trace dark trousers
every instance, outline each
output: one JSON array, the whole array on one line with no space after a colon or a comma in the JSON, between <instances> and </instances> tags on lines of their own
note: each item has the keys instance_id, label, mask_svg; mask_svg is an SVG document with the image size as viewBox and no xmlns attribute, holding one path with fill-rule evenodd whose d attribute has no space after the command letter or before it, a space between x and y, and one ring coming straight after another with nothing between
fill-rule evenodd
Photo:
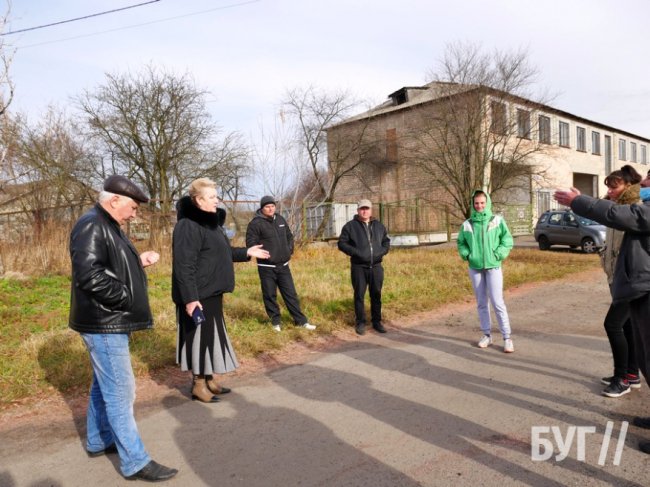
<instances>
[{"instance_id":1,"label":"dark trousers","mask_svg":"<svg viewBox=\"0 0 650 487\"><path fill-rule=\"evenodd\" d=\"M354 304L356 324L366 324L366 316L365 312L364 301L366 290L369 288L371 307L371 319L373 325L380 324L382 319L381 306L381 297L384 275L384 270L380 263L371 268L366 266L351 265L351 279L354 292Z\"/></svg>"},{"instance_id":2,"label":"dark trousers","mask_svg":"<svg viewBox=\"0 0 650 487\"><path fill-rule=\"evenodd\" d=\"M309 321L302 312L297 294L289 266L284 266L268 267L258 266L258 270L265 309L273 325L281 325L281 315L277 300L277 290L279 289L286 306L296 325L303 325Z\"/></svg>"},{"instance_id":3,"label":"dark trousers","mask_svg":"<svg viewBox=\"0 0 650 487\"><path fill-rule=\"evenodd\" d=\"M650 371L650 326L648 326L648 316L650 316L650 293L649 293L629 303L630 309L630 315L634 337L634 342L637 362L641 372L645 378L646 382L650 385L650 378L648 374Z\"/></svg>"},{"instance_id":4,"label":"dark trousers","mask_svg":"<svg viewBox=\"0 0 650 487\"><path fill-rule=\"evenodd\" d=\"M630 308L629 303L612 303L605 318L604 327L608 337L612 351L614 364L614 376L624 378L627 373L638 375L639 369L636 360L636 354L634 348L634 340L632 326L630 316Z\"/></svg>"}]
</instances>

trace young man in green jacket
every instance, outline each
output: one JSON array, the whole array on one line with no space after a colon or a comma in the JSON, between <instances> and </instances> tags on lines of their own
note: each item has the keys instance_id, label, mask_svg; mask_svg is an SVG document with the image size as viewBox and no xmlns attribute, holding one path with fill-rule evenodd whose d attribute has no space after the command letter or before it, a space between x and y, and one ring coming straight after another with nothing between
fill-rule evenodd
<instances>
[{"instance_id":1,"label":"young man in green jacket","mask_svg":"<svg viewBox=\"0 0 650 487\"><path fill-rule=\"evenodd\" d=\"M480 325L483 335L478 343L478 348L485 348L493 342L491 335L491 322L489 306L490 301L495 312L500 330L504 340L504 352L509 353L514 352L514 347L511 337L511 331L508 314L503 297L503 277L501 267L513 246L513 240L505 221L501 216L492 214L490 197L486 192L478 190L473 193L472 198L473 207L470 218L462 224L457 241L457 247L461 258L469 263L469 273L476 298Z\"/></svg>"}]
</instances>

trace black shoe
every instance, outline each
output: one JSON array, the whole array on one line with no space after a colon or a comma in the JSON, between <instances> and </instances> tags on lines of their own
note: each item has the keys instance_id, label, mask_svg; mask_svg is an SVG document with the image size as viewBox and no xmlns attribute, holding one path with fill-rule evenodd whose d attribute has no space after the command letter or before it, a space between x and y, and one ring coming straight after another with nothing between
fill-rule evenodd
<instances>
[{"instance_id":1,"label":"black shoe","mask_svg":"<svg viewBox=\"0 0 650 487\"><path fill-rule=\"evenodd\" d=\"M178 469L169 468L159 464L152 459L147 465L133 475L126 477L127 480L135 480L139 479L152 482L168 480L178 473Z\"/></svg>"},{"instance_id":2,"label":"black shoe","mask_svg":"<svg viewBox=\"0 0 650 487\"><path fill-rule=\"evenodd\" d=\"M365 333L365 324L361 323L362 324L358 324L355 326L355 330L358 335L364 335Z\"/></svg>"},{"instance_id":3,"label":"black shoe","mask_svg":"<svg viewBox=\"0 0 650 487\"><path fill-rule=\"evenodd\" d=\"M650 417L634 417L632 424L638 427L646 429L650 429Z\"/></svg>"},{"instance_id":4,"label":"black shoe","mask_svg":"<svg viewBox=\"0 0 650 487\"><path fill-rule=\"evenodd\" d=\"M640 442L639 443L639 448L643 453L650 454L650 442L648 441L642 441Z\"/></svg>"},{"instance_id":5,"label":"black shoe","mask_svg":"<svg viewBox=\"0 0 650 487\"><path fill-rule=\"evenodd\" d=\"M637 389L641 388L641 380L639 376L635 374L631 374L627 373L625 377L629 384L632 389ZM616 376L612 376L610 377L605 377L601 378L601 383L606 384L604 385L609 385Z\"/></svg>"},{"instance_id":6,"label":"black shoe","mask_svg":"<svg viewBox=\"0 0 650 487\"><path fill-rule=\"evenodd\" d=\"M117 448L115 444L112 444L103 450L95 451L96 452L87 451L87 453L88 457L93 458L102 456L110 454L114 454L118 452Z\"/></svg>"},{"instance_id":7,"label":"black shoe","mask_svg":"<svg viewBox=\"0 0 650 487\"><path fill-rule=\"evenodd\" d=\"M377 331L379 333L385 333L387 332L382 323L375 323L377 324L373 324L373 329Z\"/></svg>"},{"instance_id":8,"label":"black shoe","mask_svg":"<svg viewBox=\"0 0 650 487\"><path fill-rule=\"evenodd\" d=\"M630 386L627 380L617 377L615 377L611 382L602 392L602 394L608 397L616 398L621 396L630 392Z\"/></svg>"}]
</instances>

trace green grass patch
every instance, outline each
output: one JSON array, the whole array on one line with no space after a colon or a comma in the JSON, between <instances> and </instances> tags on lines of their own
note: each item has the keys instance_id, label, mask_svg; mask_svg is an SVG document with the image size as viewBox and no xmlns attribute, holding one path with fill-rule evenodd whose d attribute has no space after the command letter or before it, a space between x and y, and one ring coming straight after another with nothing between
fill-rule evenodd
<instances>
[{"instance_id":1,"label":"green grass patch","mask_svg":"<svg viewBox=\"0 0 650 487\"><path fill-rule=\"evenodd\" d=\"M34 395L51 386L63 392L88 387L91 375L88 358L80 336L67 328L70 282L69 276L50 276L22 280L4 279L0 283L0 406ZM230 335L239 356L250 357L281 348L289 342L297 340L309 341L314 335L323 335L353 324L354 318L348 258L333 248L301 249L292 261L292 272L304 312L318 328L315 333L293 328L291 319L282 303L284 332L280 334L273 332L264 311L256 266L252 263L235 263L237 285L234 293L225 296L224 305ZM458 257L454 248L393 249L385 261L385 281L383 295L385 319L396 319L420 311L433 309L473 296L466 266ZM176 311L171 299L170 267L162 265L154 267L149 273L149 293L155 320L155 330L134 333L131 348L135 373L141 376L175 363ZM532 282L548 281L599 266L597 256L574 253L544 252L532 249L514 249L504 267L505 288Z\"/></svg>"}]
</instances>

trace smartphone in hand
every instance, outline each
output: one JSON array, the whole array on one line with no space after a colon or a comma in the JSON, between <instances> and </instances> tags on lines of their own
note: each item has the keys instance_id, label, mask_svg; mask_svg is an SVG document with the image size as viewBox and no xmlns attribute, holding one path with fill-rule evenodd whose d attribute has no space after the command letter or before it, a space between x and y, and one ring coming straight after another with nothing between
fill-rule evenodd
<instances>
[{"instance_id":1,"label":"smartphone in hand","mask_svg":"<svg viewBox=\"0 0 650 487\"><path fill-rule=\"evenodd\" d=\"M194 310L192 314L192 318L194 322L197 326L202 324L205 320L205 317L201 309L197 306Z\"/></svg>"}]
</instances>

